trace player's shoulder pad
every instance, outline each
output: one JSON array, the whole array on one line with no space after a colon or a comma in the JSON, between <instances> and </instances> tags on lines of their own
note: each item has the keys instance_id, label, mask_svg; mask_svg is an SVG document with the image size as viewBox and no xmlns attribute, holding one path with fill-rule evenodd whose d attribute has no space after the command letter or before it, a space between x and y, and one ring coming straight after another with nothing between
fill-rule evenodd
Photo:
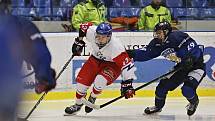
<instances>
[{"instance_id":1,"label":"player's shoulder pad","mask_svg":"<svg viewBox=\"0 0 215 121\"><path fill-rule=\"evenodd\" d=\"M180 31L176 30L178 31L173 31L167 36L171 39L179 39L177 38L181 37L185 38L189 36L188 34L181 31Z\"/></svg>"},{"instance_id":2,"label":"player's shoulder pad","mask_svg":"<svg viewBox=\"0 0 215 121\"><path fill-rule=\"evenodd\" d=\"M22 33L27 36L33 40L34 40L38 38L43 38L43 37L40 32L39 30L33 22L23 17L17 17L19 22L21 23L21 28L23 32L24 32L26 33Z\"/></svg>"},{"instance_id":3,"label":"player's shoulder pad","mask_svg":"<svg viewBox=\"0 0 215 121\"><path fill-rule=\"evenodd\" d=\"M125 48L119 38L113 37L111 39L111 43L113 47L112 49L117 52L117 51L120 52L124 52L125 50Z\"/></svg>"},{"instance_id":4,"label":"player's shoulder pad","mask_svg":"<svg viewBox=\"0 0 215 121\"><path fill-rule=\"evenodd\" d=\"M21 16L17 17L18 22L20 23L22 27L20 28L24 30L22 31L28 32L36 28L36 25L35 27L34 23L27 19L23 17L19 17ZM29 29L30 29L30 30L29 31Z\"/></svg>"},{"instance_id":5,"label":"player's shoulder pad","mask_svg":"<svg viewBox=\"0 0 215 121\"><path fill-rule=\"evenodd\" d=\"M149 43L149 45L153 45L160 44L157 38L153 38Z\"/></svg>"}]
</instances>

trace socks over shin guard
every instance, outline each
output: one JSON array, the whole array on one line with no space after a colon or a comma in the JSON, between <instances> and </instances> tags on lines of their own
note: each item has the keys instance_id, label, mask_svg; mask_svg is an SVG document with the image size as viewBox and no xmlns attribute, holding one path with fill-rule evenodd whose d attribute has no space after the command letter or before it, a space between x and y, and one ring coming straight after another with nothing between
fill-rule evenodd
<instances>
[{"instance_id":1,"label":"socks over shin guard","mask_svg":"<svg viewBox=\"0 0 215 121\"><path fill-rule=\"evenodd\" d=\"M191 99L187 99L190 103L194 104L195 103L199 100L198 97L198 95L196 95L192 98Z\"/></svg>"},{"instance_id":2,"label":"socks over shin guard","mask_svg":"<svg viewBox=\"0 0 215 121\"><path fill-rule=\"evenodd\" d=\"M155 97L155 106L160 109L162 109L164 107L165 103L165 98L163 98Z\"/></svg>"}]
</instances>

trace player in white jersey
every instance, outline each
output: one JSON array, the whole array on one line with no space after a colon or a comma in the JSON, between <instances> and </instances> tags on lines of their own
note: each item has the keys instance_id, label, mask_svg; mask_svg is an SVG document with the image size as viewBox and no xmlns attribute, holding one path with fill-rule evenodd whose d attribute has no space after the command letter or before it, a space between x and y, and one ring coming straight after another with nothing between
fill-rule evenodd
<instances>
[{"instance_id":1,"label":"player in white jersey","mask_svg":"<svg viewBox=\"0 0 215 121\"><path fill-rule=\"evenodd\" d=\"M108 23L102 23L97 26L94 26L90 23L86 23L81 25L79 33L79 37L76 38L74 43L72 49L74 55L79 55L82 51L85 44L82 38L86 36L86 40L90 43L93 50L91 55L85 63L81 69L76 79L77 85L76 96L76 100L75 104L69 107L66 107L65 112L68 114L75 114L80 110L83 105L81 98L85 97L88 89L93 83L93 88L88 99L89 102L95 103L96 98L102 91L106 86L111 84L117 79L120 74L122 74L123 81L121 83L121 94L124 94L126 99L134 96L135 92L133 88L132 83L134 76L134 65L132 61L129 57L124 47L120 41L116 38L112 36L112 26ZM86 106L84 111L87 113L91 112L93 109Z\"/></svg>"}]
</instances>

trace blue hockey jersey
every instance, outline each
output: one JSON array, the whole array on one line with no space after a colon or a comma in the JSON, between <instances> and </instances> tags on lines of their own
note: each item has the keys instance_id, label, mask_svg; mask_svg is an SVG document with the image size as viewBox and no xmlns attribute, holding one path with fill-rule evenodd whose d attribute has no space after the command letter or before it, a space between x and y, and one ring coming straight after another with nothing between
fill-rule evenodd
<instances>
[{"instance_id":1,"label":"blue hockey jersey","mask_svg":"<svg viewBox=\"0 0 215 121\"><path fill-rule=\"evenodd\" d=\"M191 56L195 58L196 60L201 57L203 56L203 52L201 48L199 46L194 39L193 39L186 33L179 31L174 31L170 33L169 34L164 43L160 43L155 37L146 47L146 48L139 50L135 50L135 54L134 61L146 61L155 58L159 56L162 56L172 61L179 63L179 62L183 62L186 57Z\"/></svg>"},{"instance_id":2,"label":"blue hockey jersey","mask_svg":"<svg viewBox=\"0 0 215 121\"><path fill-rule=\"evenodd\" d=\"M6 5L2 7L4 1L1 1L0 4L0 98L0 121L13 121L15 120L18 109L17 110L18 103L21 98L20 97L22 93L22 81L23 75L21 70L23 61L25 61L33 66L36 78L39 80L49 81L50 84L55 83L55 82L50 65L51 63L51 56L46 44L45 40L42 36L37 28L32 22L25 19L10 15L5 10Z\"/></svg>"},{"instance_id":3,"label":"blue hockey jersey","mask_svg":"<svg viewBox=\"0 0 215 121\"><path fill-rule=\"evenodd\" d=\"M50 72L51 56L49 51L46 45L46 41L40 33L36 26L30 21L26 19L19 17L14 16L5 14L0 14L0 58L1 56L0 63L0 78L7 78L12 75L15 76L21 76L20 71L23 61L25 61L29 63L33 66L35 72L35 76L39 78L43 78L48 80L52 82L53 78Z\"/></svg>"}]
</instances>

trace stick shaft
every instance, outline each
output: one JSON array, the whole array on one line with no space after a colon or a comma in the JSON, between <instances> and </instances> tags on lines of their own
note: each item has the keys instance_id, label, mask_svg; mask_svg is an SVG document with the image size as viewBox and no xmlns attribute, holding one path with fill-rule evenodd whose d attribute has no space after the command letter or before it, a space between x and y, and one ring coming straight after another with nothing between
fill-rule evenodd
<instances>
[{"instance_id":1,"label":"stick shaft","mask_svg":"<svg viewBox=\"0 0 215 121\"><path fill-rule=\"evenodd\" d=\"M44 92L43 94L34 106L25 118L25 120L27 120L33 112L44 98L45 96L48 92ZM69 64L73 58L74 56L73 54L69 59L61 70L56 77L56 81L57 80L66 68Z\"/></svg>"},{"instance_id":2,"label":"stick shaft","mask_svg":"<svg viewBox=\"0 0 215 121\"><path fill-rule=\"evenodd\" d=\"M143 88L144 87L148 86L148 85L161 79L164 78L169 75L174 73L180 69L175 69L177 70L173 70L157 78L153 79L153 80L146 83L134 89L136 91L137 91ZM124 97L124 95L122 95L109 101L101 105L100 104L100 108L102 108L120 99Z\"/></svg>"},{"instance_id":3,"label":"stick shaft","mask_svg":"<svg viewBox=\"0 0 215 121\"><path fill-rule=\"evenodd\" d=\"M27 120L33 112L43 99L47 93L45 91L43 94L37 102L32 109L25 118L25 120Z\"/></svg>"}]
</instances>

